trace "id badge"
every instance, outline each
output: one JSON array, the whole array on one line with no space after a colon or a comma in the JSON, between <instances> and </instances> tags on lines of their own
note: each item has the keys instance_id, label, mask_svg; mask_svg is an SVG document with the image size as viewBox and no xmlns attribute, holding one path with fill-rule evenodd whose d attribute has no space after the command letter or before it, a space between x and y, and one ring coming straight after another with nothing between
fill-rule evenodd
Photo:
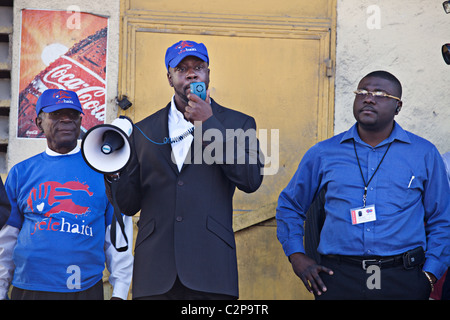
<instances>
[{"instance_id":1,"label":"id badge","mask_svg":"<svg viewBox=\"0 0 450 320\"><path fill-rule=\"evenodd\" d=\"M376 220L376 216L375 205L369 205L369 206L350 209L351 214L352 222L353 225L374 221Z\"/></svg>"}]
</instances>

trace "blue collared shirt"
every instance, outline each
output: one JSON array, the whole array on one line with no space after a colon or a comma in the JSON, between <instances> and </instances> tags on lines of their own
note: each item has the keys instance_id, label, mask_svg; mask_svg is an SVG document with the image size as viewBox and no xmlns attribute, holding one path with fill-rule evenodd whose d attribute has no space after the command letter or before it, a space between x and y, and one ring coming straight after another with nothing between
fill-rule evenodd
<instances>
[{"instance_id":1,"label":"blue collared shirt","mask_svg":"<svg viewBox=\"0 0 450 320\"><path fill-rule=\"evenodd\" d=\"M322 189L326 187L325 204L326 217L320 236L318 252L322 254L331 254L361 256L388 256L400 254L421 245L426 251L426 262L423 269L432 273L439 279L448 267L450 257L450 190L443 161L436 147L426 140L402 129L396 122L389 138L374 147L363 142L357 133L357 124L347 131L317 144L306 152L294 176L279 197L276 216L277 222L277 235L287 256L297 252L305 252L303 244L304 229L303 225L307 211L314 198ZM366 206L375 205L376 213L376 221L352 225L350 209L363 206L364 184L355 153L353 140L355 145L366 184L372 176L391 142L391 146L379 168L368 186Z\"/></svg>"}]
</instances>

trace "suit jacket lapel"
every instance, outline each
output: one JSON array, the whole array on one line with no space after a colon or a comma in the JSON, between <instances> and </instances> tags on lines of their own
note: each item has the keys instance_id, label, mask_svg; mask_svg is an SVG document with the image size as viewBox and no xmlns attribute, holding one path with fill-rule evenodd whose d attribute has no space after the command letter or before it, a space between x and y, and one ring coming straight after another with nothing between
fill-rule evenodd
<instances>
[{"instance_id":1,"label":"suit jacket lapel","mask_svg":"<svg viewBox=\"0 0 450 320\"><path fill-rule=\"evenodd\" d=\"M160 118L158 119L157 126L153 131L158 140L156 141L160 142L164 141L164 139L169 137L168 122L168 117L169 111L171 104L169 103L161 114ZM170 144L165 144L163 145L157 146L174 172L178 175L179 173L177 166L172 159L172 149Z\"/></svg>"},{"instance_id":2,"label":"suit jacket lapel","mask_svg":"<svg viewBox=\"0 0 450 320\"><path fill-rule=\"evenodd\" d=\"M224 112L223 114L224 109L222 106L217 103L211 98L211 105L214 117L215 116L222 124L224 120Z\"/></svg>"}]
</instances>

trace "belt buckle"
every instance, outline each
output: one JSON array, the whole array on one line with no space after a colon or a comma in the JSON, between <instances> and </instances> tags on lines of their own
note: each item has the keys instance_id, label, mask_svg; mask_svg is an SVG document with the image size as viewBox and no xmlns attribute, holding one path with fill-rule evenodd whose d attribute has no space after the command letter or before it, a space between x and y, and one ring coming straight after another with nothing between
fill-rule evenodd
<instances>
[{"instance_id":1,"label":"belt buckle","mask_svg":"<svg viewBox=\"0 0 450 320\"><path fill-rule=\"evenodd\" d=\"M363 270L367 270L367 266L366 263L373 262L377 262L379 265L380 261L376 259L368 259L366 260L362 260L362 266Z\"/></svg>"}]
</instances>

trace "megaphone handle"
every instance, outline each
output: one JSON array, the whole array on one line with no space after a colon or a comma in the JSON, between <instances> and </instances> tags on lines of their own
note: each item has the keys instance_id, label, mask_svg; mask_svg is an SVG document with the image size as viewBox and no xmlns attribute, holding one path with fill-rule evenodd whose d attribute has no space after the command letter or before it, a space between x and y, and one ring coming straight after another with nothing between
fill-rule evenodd
<instances>
[{"instance_id":1,"label":"megaphone handle","mask_svg":"<svg viewBox=\"0 0 450 320\"><path fill-rule=\"evenodd\" d=\"M128 249L128 239L125 230L125 228L121 211L117 203L116 196L118 184L118 180L114 180L112 181L111 182L111 197L112 203L114 210L114 212L111 224L111 242L116 249L116 250L120 252L127 251ZM123 236L126 242L126 245L122 247L118 248L117 249L116 242L116 221L118 222Z\"/></svg>"}]
</instances>

